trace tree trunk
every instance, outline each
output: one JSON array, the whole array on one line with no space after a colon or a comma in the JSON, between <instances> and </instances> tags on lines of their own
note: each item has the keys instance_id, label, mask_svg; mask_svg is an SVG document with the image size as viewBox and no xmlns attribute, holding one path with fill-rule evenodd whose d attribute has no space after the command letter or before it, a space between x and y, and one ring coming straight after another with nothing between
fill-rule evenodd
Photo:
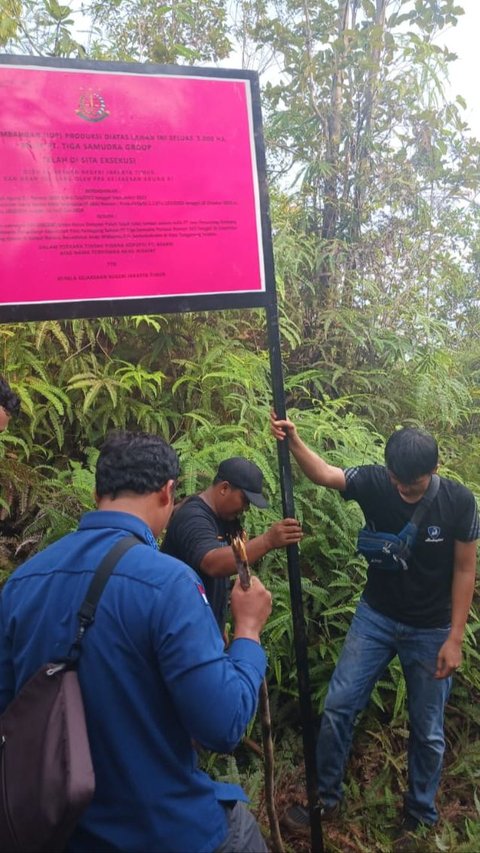
<instances>
[{"instance_id":1,"label":"tree trunk","mask_svg":"<svg viewBox=\"0 0 480 853\"><path fill-rule=\"evenodd\" d=\"M334 68L327 121L326 144L326 160L328 167L328 173L323 184L324 198L321 233L322 243L327 251L322 251L318 267L318 292L321 305L325 308L334 301L336 295L333 291L336 280L335 269L335 239L337 235L337 229L339 205L338 190L338 165L342 126L342 111L344 80L344 55L348 47L345 34L347 28L350 8L350 0L339 0L338 11L338 41L340 46L335 48L334 61Z\"/></svg>"}]
</instances>

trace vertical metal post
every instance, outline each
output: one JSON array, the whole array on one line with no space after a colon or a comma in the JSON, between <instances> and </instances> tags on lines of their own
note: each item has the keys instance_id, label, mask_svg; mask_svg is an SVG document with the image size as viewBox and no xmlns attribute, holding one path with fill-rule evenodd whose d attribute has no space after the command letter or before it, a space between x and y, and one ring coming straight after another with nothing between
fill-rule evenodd
<instances>
[{"instance_id":1,"label":"vertical metal post","mask_svg":"<svg viewBox=\"0 0 480 853\"><path fill-rule=\"evenodd\" d=\"M287 559L299 693L299 702L302 728L306 783L310 820L312 853L324 852L320 808L317 794L315 752L315 739L310 692L306 634L303 607L298 545L294 544L287 547ZM286 417L285 397L281 356L277 298L269 205L265 152L262 128L261 103L258 75L253 75L251 81L252 108L259 186L266 293L265 307L266 311L272 384L273 402L276 413L281 418ZM277 443L280 481L284 516L294 518L295 514L288 439Z\"/></svg>"},{"instance_id":2,"label":"vertical metal post","mask_svg":"<svg viewBox=\"0 0 480 853\"><path fill-rule=\"evenodd\" d=\"M320 809L317 792L317 784L315 758L315 738L310 691L306 633L303 606L298 546L294 544L287 547L287 559L298 683L300 712L301 716L307 794L309 807L312 853L320 853L324 851ZM286 413L276 296L274 291L270 295L267 311L267 322L274 408L279 418L285 418ZM295 518L292 477L288 443L287 439L277 443L283 511L285 517Z\"/></svg>"}]
</instances>

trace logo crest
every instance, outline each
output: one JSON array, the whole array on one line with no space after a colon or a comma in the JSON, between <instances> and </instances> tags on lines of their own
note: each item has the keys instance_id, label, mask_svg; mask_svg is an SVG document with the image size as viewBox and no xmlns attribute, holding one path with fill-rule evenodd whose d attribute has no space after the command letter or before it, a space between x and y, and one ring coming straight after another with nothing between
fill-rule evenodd
<instances>
[{"instance_id":1,"label":"logo crest","mask_svg":"<svg viewBox=\"0 0 480 853\"><path fill-rule=\"evenodd\" d=\"M441 528L437 526L429 526L427 529L428 535L430 539L437 540L440 535L441 531Z\"/></svg>"},{"instance_id":2,"label":"logo crest","mask_svg":"<svg viewBox=\"0 0 480 853\"><path fill-rule=\"evenodd\" d=\"M197 589L206 605L209 605L204 586L201 584L196 583Z\"/></svg>"},{"instance_id":3,"label":"logo crest","mask_svg":"<svg viewBox=\"0 0 480 853\"><path fill-rule=\"evenodd\" d=\"M85 120L91 122L98 122L109 116L109 113L106 107L104 99L99 93L92 90L88 90L80 95L79 104L76 114Z\"/></svg>"}]
</instances>

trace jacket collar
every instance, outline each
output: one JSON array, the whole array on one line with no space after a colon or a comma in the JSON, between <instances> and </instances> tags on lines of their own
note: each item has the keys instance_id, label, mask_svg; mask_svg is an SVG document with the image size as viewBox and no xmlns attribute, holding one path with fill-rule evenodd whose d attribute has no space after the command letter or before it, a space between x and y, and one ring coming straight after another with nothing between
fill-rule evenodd
<instances>
[{"instance_id":1,"label":"jacket collar","mask_svg":"<svg viewBox=\"0 0 480 853\"><path fill-rule=\"evenodd\" d=\"M96 510L85 514L81 519L78 528L80 530L95 529L109 529L122 530L129 533L133 533L144 541L148 545L158 550L158 546L152 530L138 517L128 513L118 511L106 510Z\"/></svg>"}]
</instances>

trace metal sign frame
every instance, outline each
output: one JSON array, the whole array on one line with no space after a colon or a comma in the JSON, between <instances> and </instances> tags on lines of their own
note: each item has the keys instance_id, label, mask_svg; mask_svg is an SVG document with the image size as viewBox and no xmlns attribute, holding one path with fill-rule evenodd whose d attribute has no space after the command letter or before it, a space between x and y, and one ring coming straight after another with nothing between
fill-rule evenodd
<instances>
[{"instance_id":1,"label":"metal sign frame","mask_svg":"<svg viewBox=\"0 0 480 853\"><path fill-rule=\"evenodd\" d=\"M215 310L226 308L248 308L265 307L274 286L274 275L266 175L265 155L262 128L259 82L256 72L242 70L132 63L0 55L0 86L3 68L34 69L43 70L47 69L91 73L92 81L99 72L111 75L140 75L146 78L153 76L207 80L244 81L248 85L250 114L253 131L250 150L256 179L255 191L258 199L259 215L259 242L263 251L263 258L259 258L264 276L264 290L255 290L172 295L136 296L118 299L80 299L76 301L47 301L11 303L11 293L2 292L2 262L0 257L0 323L8 323L54 319L92 318L102 316L130 315Z\"/></svg>"}]
</instances>

